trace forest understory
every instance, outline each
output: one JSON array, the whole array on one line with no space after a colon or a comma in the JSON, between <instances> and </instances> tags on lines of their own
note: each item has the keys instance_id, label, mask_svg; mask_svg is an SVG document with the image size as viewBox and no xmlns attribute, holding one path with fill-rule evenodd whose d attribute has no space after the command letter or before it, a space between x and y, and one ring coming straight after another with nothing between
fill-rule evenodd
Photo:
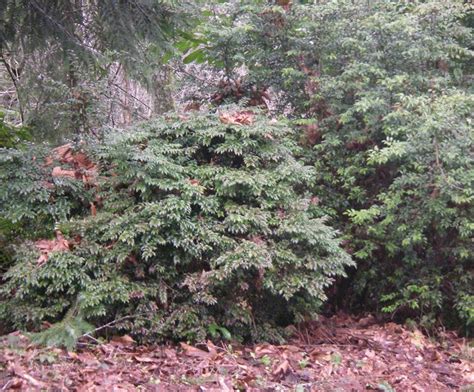
<instances>
[{"instance_id":1,"label":"forest understory","mask_svg":"<svg viewBox=\"0 0 474 392\"><path fill-rule=\"evenodd\" d=\"M0 390L45 391L427 391L474 391L474 56L474 4L466 0L0 0L0 359Z\"/></svg>"}]
</instances>

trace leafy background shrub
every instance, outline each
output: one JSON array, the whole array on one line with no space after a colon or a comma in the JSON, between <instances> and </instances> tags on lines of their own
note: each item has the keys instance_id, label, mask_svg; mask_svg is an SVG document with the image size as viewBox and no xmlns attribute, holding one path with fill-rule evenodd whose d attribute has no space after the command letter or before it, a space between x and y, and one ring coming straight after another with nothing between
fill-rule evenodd
<instances>
[{"instance_id":1,"label":"leafy background shrub","mask_svg":"<svg viewBox=\"0 0 474 392\"><path fill-rule=\"evenodd\" d=\"M200 36L209 37L206 44L187 52L198 52L203 61L224 72L222 82L229 101L245 100L256 92L272 94L277 103L270 110L285 111L299 131L307 165L315 166L313 184L317 187L324 211L344 234L346 245L357 262L358 268L350 273L349 279L338 282L329 302L332 309L383 312L399 321L411 318L430 331L439 326L459 327L467 334L473 327L472 236L473 197L472 124L473 101L472 88L472 12L469 5L453 1L431 1L402 4L398 2L329 1L318 4L294 4L290 7L278 7L256 2L245 2L245 13L240 6L227 4L226 12L214 15L210 22L199 27Z\"/></svg>"},{"instance_id":2,"label":"leafy background shrub","mask_svg":"<svg viewBox=\"0 0 474 392\"><path fill-rule=\"evenodd\" d=\"M9 243L15 238L18 233L19 229L18 225L10 218L2 214L0 217L0 272L4 272L12 262L12 251L9 247ZM5 120L5 116L3 112L0 112L0 148L12 148L19 145L30 138L30 135L26 127L15 127L9 124Z\"/></svg>"},{"instance_id":3,"label":"leafy background shrub","mask_svg":"<svg viewBox=\"0 0 474 392\"><path fill-rule=\"evenodd\" d=\"M281 339L281 332L276 327L300 320L317 310L326 298L324 289L353 262L342 249L334 230L327 226L308 184L314 175L312 167L303 165L296 157L302 152L293 139L293 131L283 123L257 118L249 111L236 115L198 115L187 118L170 117L143 124L131 131L110 131L102 143L94 145L90 153L101 166L100 180L94 188L97 211L85 217L83 208L73 209L74 197L65 202L59 197L51 204L51 193L42 197L39 204L48 207L58 229L70 239L70 251L52 252L46 262L38 264L38 252L30 245L17 252L15 265L6 273L1 292L5 299L0 309L0 316L18 328L38 328L43 321L56 322L73 308L81 319L100 325L116 320L115 328L145 339L203 339L208 335L231 333L236 338ZM8 197L17 197L36 183L35 173L25 173L24 168L9 177ZM11 161L18 155L28 160L29 153L18 151L7 154ZM63 194L62 184L55 184L51 192L59 196ZM44 166L37 158L33 166L37 170ZM37 200L27 197L24 201L34 204ZM48 221L37 216L43 225Z\"/></svg>"}]
</instances>

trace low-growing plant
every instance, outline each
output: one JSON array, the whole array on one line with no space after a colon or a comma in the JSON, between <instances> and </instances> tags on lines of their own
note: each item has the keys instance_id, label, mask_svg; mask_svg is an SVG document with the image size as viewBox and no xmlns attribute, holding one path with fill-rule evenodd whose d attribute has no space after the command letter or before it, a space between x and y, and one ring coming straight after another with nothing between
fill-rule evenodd
<instances>
[{"instance_id":1,"label":"low-growing plant","mask_svg":"<svg viewBox=\"0 0 474 392\"><path fill-rule=\"evenodd\" d=\"M57 227L69 237L68 248L48 254L47 261L39 263L39 252L30 242L17 251L15 264L4 276L5 282L0 291L5 300L0 306L0 317L11 322L14 328L38 329L43 321L58 322L76 306L81 319L97 326L107 324L117 332L130 333L141 340L172 339L200 340L214 333L224 337L279 340L282 335L278 327L314 314L326 298L325 290L353 261L341 248L335 231L327 226L309 186L314 170L296 159L301 151L293 139L292 130L283 123L262 118L250 112L193 115L188 118L171 116L142 124L134 129L109 131L104 141L91 146L89 155L101 168L94 189L94 209L87 215L81 209L71 218L65 217ZM54 209L56 201L43 198L44 203ZM25 174L21 181L33 181Z\"/></svg>"}]
</instances>

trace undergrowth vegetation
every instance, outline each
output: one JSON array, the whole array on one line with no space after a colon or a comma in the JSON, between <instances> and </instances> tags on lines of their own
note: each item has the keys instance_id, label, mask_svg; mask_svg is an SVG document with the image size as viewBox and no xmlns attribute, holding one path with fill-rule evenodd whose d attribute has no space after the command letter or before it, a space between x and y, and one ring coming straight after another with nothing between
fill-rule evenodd
<instances>
[{"instance_id":1,"label":"undergrowth vegetation","mask_svg":"<svg viewBox=\"0 0 474 392\"><path fill-rule=\"evenodd\" d=\"M51 247L44 263L37 247L28 244L17 251L15 264L5 275L6 282L0 290L4 300L0 308L0 316L15 328L39 328L42 323L59 321L68 311L67 320L79 317L100 326L118 319L113 328L146 340L166 338L200 340L213 334L241 338L281 340L281 330L277 329L295 320L303 320L319 309L326 296L323 290L353 262L342 249L334 231L326 224L312 190L313 169L296 158L302 152L293 139L293 131L283 123L258 118L255 122L253 113L241 112L242 124L229 115L198 115L187 118L169 117L142 124L131 131L110 131L102 143L94 145L89 154L101 167L96 183L81 191L84 180L51 176L51 171L34 149L11 151L4 156L10 164L7 186L1 200L21 198L25 204L25 213L16 215L3 209L3 213L14 222L42 225L52 233L55 228L68 239L65 247ZM87 201L87 191L94 194L94 212L90 214ZM40 191L35 185L49 180L50 186ZM32 173L25 172L23 160L29 160Z\"/></svg>"},{"instance_id":2,"label":"undergrowth vegetation","mask_svg":"<svg viewBox=\"0 0 474 392\"><path fill-rule=\"evenodd\" d=\"M139 15L135 38L155 55L146 68L145 60L132 72L133 60L122 64L117 52L98 75L68 60L61 67L61 94L30 91L21 108L22 89L31 80L44 83L33 71L34 56L30 58L22 82L12 73L22 117L40 136L44 124L56 123L56 100L68 107L68 131L53 140L75 133L74 142L56 148L28 141L27 127L12 127L0 116L0 266L3 278L0 288L0 318L6 327L38 331L52 323L59 323L37 335L40 341L52 343L68 330L62 342L70 347L77 338L98 328L101 333L128 333L143 341L171 339L203 340L207 337L282 340L284 325L310 318L322 311L372 312L385 319L413 322L429 333L448 327L470 336L474 325L473 256L474 177L473 160L473 7L462 1L242 1L201 3L205 11L197 17L193 6L168 15L167 22L190 13L189 23L162 36L170 41L151 44L158 36L139 33L146 24ZM146 90L133 76L141 73L154 82L153 92L140 98L131 94ZM101 45L94 54L98 64L107 63L107 51ZM22 38L12 28L11 44L22 45ZM165 109L175 106L183 109L158 117ZM32 113L44 114L45 121L34 123ZM107 91L113 87L122 93L112 99ZM5 66L22 62L3 56ZM138 124L132 121L148 113L148 120ZM54 43L54 34L43 36ZM167 92L158 100L156 91ZM75 96L71 102L60 97Z\"/></svg>"},{"instance_id":3,"label":"undergrowth vegetation","mask_svg":"<svg viewBox=\"0 0 474 392\"><path fill-rule=\"evenodd\" d=\"M299 133L307 164L315 166L313 183L317 186L322 208L344 235L344 239L358 266L347 280L341 280L332 293L330 304L333 308L382 313L399 321L410 319L431 332L439 327L460 327L464 333L470 333L474 325L473 258L474 175L472 150L474 101L472 86L472 5L457 1L396 2L331 1L318 4L294 4L288 7L273 7L257 2L245 2L245 9L228 4L225 13L215 15L210 23L201 26L200 35L209 38L204 45L189 51L201 61L226 71L219 97L237 101L274 96L269 109L277 112L286 111ZM242 66L248 71L242 75Z\"/></svg>"}]
</instances>

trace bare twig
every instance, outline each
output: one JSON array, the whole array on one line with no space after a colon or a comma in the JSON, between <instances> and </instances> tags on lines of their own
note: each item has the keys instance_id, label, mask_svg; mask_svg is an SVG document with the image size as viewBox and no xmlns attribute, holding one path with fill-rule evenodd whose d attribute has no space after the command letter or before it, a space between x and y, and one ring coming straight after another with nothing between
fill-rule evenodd
<instances>
[{"instance_id":1,"label":"bare twig","mask_svg":"<svg viewBox=\"0 0 474 392\"><path fill-rule=\"evenodd\" d=\"M129 96L130 97L134 99L141 104L151 111L153 111L151 107L137 97L132 94L125 89L123 88L119 85L113 82L110 83L110 84Z\"/></svg>"},{"instance_id":2,"label":"bare twig","mask_svg":"<svg viewBox=\"0 0 474 392\"><path fill-rule=\"evenodd\" d=\"M14 72L11 66L7 61L4 56L4 52L0 51L0 61L3 63L6 70L14 86L16 93L18 102L18 106L21 120L22 124L24 121L24 114L21 101L20 99L18 81L18 73Z\"/></svg>"},{"instance_id":3,"label":"bare twig","mask_svg":"<svg viewBox=\"0 0 474 392\"><path fill-rule=\"evenodd\" d=\"M108 323L96 328L81 335L81 337L92 337L91 334L95 333L101 330L111 326L119 322L129 319L140 317L146 314L147 313L143 313L139 314L133 315L128 315L114 320Z\"/></svg>"}]
</instances>

